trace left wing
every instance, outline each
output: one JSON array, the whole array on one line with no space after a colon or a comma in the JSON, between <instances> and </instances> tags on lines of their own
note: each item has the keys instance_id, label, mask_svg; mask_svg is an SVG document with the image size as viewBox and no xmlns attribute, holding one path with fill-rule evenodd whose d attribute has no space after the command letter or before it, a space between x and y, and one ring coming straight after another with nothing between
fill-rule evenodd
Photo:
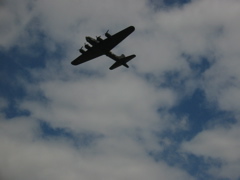
<instances>
[{"instance_id":1,"label":"left wing","mask_svg":"<svg viewBox=\"0 0 240 180\"><path fill-rule=\"evenodd\" d=\"M135 30L135 27L134 26L130 26L125 29L111 36L111 35L106 39L105 39L101 42L100 43L101 48L103 48L103 51L108 52L110 51L122 41L128 36Z\"/></svg>"},{"instance_id":2,"label":"left wing","mask_svg":"<svg viewBox=\"0 0 240 180\"><path fill-rule=\"evenodd\" d=\"M95 50L97 49L93 47L92 48L81 54L81 55L71 62L72 65L78 65L84 63L100 56L104 54L103 53L99 51Z\"/></svg>"}]
</instances>

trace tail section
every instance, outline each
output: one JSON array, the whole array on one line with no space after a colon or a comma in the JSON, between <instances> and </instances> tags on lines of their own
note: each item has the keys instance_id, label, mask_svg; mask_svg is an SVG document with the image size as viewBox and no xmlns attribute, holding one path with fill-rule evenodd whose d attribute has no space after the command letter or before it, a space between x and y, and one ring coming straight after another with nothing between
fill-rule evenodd
<instances>
[{"instance_id":1,"label":"tail section","mask_svg":"<svg viewBox=\"0 0 240 180\"><path fill-rule=\"evenodd\" d=\"M127 66L127 62L128 62L137 56L135 55L131 55L126 57L123 55L122 54L121 59L118 60L108 69L112 70L117 68L122 65L126 67L127 68L129 68L128 64Z\"/></svg>"}]
</instances>

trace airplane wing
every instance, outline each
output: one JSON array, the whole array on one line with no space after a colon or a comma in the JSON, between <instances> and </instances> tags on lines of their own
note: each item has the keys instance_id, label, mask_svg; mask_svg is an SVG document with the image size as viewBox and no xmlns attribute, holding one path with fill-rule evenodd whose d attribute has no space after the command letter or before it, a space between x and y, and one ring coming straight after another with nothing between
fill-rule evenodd
<instances>
[{"instance_id":1,"label":"airplane wing","mask_svg":"<svg viewBox=\"0 0 240 180\"><path fill-rule=\"evenodd\" d=\"M101 42L99 43L102 45L100 45L103 49L104 51L108 52L114 48L116 46L128 36L135 30L135 27L133 26L129 26L129 27L111 36L106 39L105 39Z\"/></svg>"},{"instance_id":2,"label":"airplane wing","mask_svg":"<svg viewBox=\"0 0 240 180\"><path fill-rule=\"evenodd\" d=\"M78 65L84 63L100 56L104 54L103 53L99 51L95 51L95 48L91 48L93 49L90 49L79 56L74 60L70 63L73 65Z\"/></svg>"}]
</instances>

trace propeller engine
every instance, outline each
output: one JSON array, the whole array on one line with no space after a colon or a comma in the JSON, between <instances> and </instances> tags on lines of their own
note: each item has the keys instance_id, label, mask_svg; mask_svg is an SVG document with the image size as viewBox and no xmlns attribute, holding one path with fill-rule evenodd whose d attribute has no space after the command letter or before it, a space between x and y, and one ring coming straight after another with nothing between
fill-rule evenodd
<instances>
[{"instance_id":1,"label":"propeller engine","mask_svg":"<svg viewBox=\"0 0 240 180\"><path fill-rule=\"evenodd\" d=\"M100 37L102 36L96 36L97 41L99 41L99 42L104 40Z\"/></svg>"},{"instance_id":2,"label":"propeller engine","mask_svg":"<svg viewBox=\"0 0 240 180\"><path fill-rule=\"evenodd\" d=\"M119 57L121 58L125 58L125 55L123 54Z\"/></svg>"},{"instance_id":3,"label":"propeller engine","mask_svg":"<svg viewBox=\"0 0 240 180\"><path fill-rule=\"evenodd\" d=\"M84 53L87 51L83 50L83 48L82 46L79 50L79 52L83 54Z\"/></svg>"},{"instance_id":4,"label":"propeller engine","mask_svg":"<svg viewBox=\"0 0 240 180\"><path fill-rule=\"evenodd\" d=\"M90 49L91 47L91 46L85 43L85 46L83 46L87 49Z\"/></svg>"},{"instance_id":5,"label":"propeller engine","mask_svg":"<svg viewBox=\"0 0 240 180\"><path fill-rule=\"evenodd\" d=\"M109 38L112 36L108 33L109 30L107 30L107 31L105 34L106 37Z\"/></svg>"}]
</instances>

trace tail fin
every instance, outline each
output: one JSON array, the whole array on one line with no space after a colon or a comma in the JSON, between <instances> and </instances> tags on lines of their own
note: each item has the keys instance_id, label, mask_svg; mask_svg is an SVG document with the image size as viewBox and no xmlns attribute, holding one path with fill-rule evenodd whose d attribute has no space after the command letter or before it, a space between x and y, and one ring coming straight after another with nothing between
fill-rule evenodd
<instances>
[{"instance_id":1,"label":"tail fin","mask_svg":"<svg viewBox=\"0 0 240 180\"><path fill-rule=\"evenodd\" d=\"M126 68L130 68L129 67L127 64L127 62L128 62L137 56L135 55L131 55L126 57L125 56L119 60L114 63L109 69L112 70L116 68L117 68L122 65L126 67Z\"/></svg>"}]
</instances>

